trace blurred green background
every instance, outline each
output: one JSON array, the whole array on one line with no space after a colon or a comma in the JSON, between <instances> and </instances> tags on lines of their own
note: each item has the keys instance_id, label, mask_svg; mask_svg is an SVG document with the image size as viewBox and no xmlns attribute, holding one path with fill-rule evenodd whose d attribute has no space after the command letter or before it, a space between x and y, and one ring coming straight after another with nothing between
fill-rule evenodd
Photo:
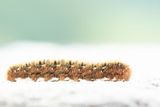
<instances>
[{"instance_id":1,"label":"blurred green background","mask_svg":"<svg viewBox=\"0 0 160 107\"><path fill-rule=\"evenodd\" d=\"M32 41L41 41L59 43L121 43L156 43L160 42L160 0L0 0L0 43L5 43L17 41L27 40Z\"/></svg>"}]
</instances>

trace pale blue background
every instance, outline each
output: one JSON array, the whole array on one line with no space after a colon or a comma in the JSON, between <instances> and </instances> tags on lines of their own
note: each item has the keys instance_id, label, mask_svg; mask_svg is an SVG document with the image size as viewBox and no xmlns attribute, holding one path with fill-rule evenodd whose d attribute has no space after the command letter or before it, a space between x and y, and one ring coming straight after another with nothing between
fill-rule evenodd
<instances>
[{"instance_id":1,"label":"pale blue background","mask_svg":"<svg viewBox=\"0 0 160 107\"><path fill-rule=\"evenodd\" d=\"M26 40L35 41L48 41L56 43L111 43L156 43L160 42L160 0L0 0L0 43L6 43L10 42Z\"/></svg>"}]
</instances>

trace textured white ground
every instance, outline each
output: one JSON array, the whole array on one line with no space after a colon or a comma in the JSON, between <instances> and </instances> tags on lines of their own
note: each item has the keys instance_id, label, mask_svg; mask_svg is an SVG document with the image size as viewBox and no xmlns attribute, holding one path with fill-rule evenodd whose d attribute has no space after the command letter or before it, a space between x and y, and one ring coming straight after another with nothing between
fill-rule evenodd
<instances>
[{"instance_id":1,"label":"textured white ground","mask_svg":"<svg viewBox=\"0 0 160 107\"><path fill-rule=\"evenodd\" d=\"M60 45L45 43L20 42L22 43L15 43L0 47L0 107L49 107L53 106L62 107L160 107L160 45L153 44L143 45L123 45L117 44L85 45L76 44L68 45ZM93 63L99 62L110 61L121 61L127 63L131 68L133 72L130 81L126 82L110 82L99 80L93 82L85 81L76 82L72 81L46 82L39 80L39 82L34 82L28 79L26 80L19 80L16 82L10 82L6 80L6 76L7 70L11 65L28 62L36 60L42 60L44 59L58 59L75 60Z\"/></svg>"}]
</instances>

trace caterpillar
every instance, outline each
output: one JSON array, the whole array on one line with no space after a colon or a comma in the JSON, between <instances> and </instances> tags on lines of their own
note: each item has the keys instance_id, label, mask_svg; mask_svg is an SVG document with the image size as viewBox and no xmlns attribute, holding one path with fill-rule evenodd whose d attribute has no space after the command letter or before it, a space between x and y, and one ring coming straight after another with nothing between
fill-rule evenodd
<instances>
[{"instance_id":1,"label":"caterpillar","mask_svg":"<svg viewBox=\"0 0 160 107\"><path fill-rule=\"evenodd\" d=\"M81 79L92 81L99 79L106 78L107 80L114 81L127 81L130 79L131 71L131 70L128 65L121 62L108 62L91 64L82 62L73 61L55 60L42 60L35 62L30 62L28 63L15 65L10 67L7 73L7 78L9 81L16 82L16 79L19 78L24 79L29 78L35 81L40 78L44 78L45 81L51 80L53 78L58 78L58 80L63 80L66 78L68 78L75 81L79 81Z\"/></svg>"}]
</instances>

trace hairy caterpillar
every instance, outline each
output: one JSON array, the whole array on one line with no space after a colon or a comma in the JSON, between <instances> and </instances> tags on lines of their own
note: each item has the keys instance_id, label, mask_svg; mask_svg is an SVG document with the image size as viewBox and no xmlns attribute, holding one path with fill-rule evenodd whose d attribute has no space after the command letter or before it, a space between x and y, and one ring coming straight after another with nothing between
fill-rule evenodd
<instances>
[{"instance_id":1,"label":"hairy caterpillar","mask_svg":"<svg viewBox=\"0 0 160 107\"><path fill-rule=\"evenodd\" d=\"M8 71L7 78L10 82L11 81L15 82L17 78L23 78L21 79L30 78L35 81L37 81L38 78L44 78L45 81L47 81L53 78L57 78L60 80L64 80L65 78L69 78L76 81L80 81L78 80L81 79L93 81L97 79L100 79L105 78L109 80L120 81L125 81L129 80L131 74L131 70L128 65L125 64L120 62L107 62L98 64L90 64L81 62L67 61L62 60L58 61L54 60L53 61L47 60L42 60L44 61L40 61L23 64L15 65L10 67Z\"/></svg>"}]
</instances>

